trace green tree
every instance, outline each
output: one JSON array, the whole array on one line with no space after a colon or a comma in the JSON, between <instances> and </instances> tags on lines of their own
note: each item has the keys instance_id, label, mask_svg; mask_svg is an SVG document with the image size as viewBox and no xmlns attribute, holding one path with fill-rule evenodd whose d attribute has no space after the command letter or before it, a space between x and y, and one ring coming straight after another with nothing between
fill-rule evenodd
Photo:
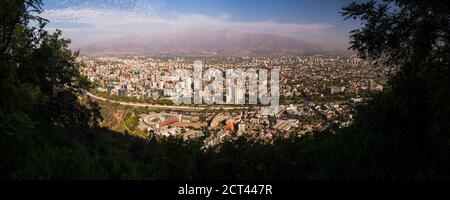
<instances>
[{"instance_id":1,"label":"green tree","mask_svg":"<svg viewBox=\"0 0 450 200\"><path fill-rule=\"evenodd\" d=\"M349 166L359 166L351 173L343 173L353 177L362 176L385 178L430 178L449 177L450 143L449 123L450 113L449 61L450 17L449 3L445 1L428 0L424 1L385 0L381 2L377 1L370 1L363 3L352 3L344 8L342 14L347 19L359 19L363 27L351 32L351 49L355 50L363 58L372 60L398 71L391 80L388 90L374 99L369 105L361 109L354 125L341 136L351 150L348 149L354 157L349 162Z\"/></svg>"},{"instance_id":2,"label":"green tree","mask_svg":"<svg viewBox=\"0 0 450 200\"><path fill-rule=\"evenodd\" d=\"M92 102L81 103L78 98L78 93L89 85L85 78L81 76L78 70L79 65L75 59L77 55L68 49L69 40L60 39L61 31L50 34L44 29L47 21L39 16L42 11L40 0L20 0L16 1L2 0L0 6L1 25L0 30L0 63L0 127L1 131L0 135L1 165L1 177L15 177L13 170L18 168L17 165L24 156L28 154L33 145L32 139L39 133L48 133L61 128L68 132L76 132L83 128L88 128L96 125L101 117L97 105Z\"/></svg>"}]
</instances>

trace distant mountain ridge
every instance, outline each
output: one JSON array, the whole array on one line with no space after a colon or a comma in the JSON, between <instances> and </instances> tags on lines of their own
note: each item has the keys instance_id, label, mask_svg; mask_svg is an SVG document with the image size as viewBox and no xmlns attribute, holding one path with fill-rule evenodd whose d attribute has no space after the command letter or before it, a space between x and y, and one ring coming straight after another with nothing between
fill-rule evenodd
<instances>
[{"instance_id":1,"label":"distant mountain ridge","mask_svg":"<svg viewBox=\"0 0 450 200\"><path fill-rule=\"evenodd\" d=\"M82 54L107 55L113 54L116 55L201 55L233 55L237 56L250 55L276 55L299 54L313 54L323 52L323 48L317 45L314 45L298 39L272 34L263 34L243 33L226 30L197 30L193 31L181 32L148 36L131 36L111 39L91 44L79 48Z\"/></svg>"}]
</instances>

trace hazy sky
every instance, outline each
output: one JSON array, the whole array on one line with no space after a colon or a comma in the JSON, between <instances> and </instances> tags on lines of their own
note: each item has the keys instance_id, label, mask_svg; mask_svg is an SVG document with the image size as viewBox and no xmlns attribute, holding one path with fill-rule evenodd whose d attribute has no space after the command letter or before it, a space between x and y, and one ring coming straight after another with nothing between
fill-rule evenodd
<instances>
[{"instance_id":1,"label":"hazy sky","mask_svg":"<svg viewBox=\"0 0 450 200\"><path fill-rule=\"evenodd\" d=\"M224 29L242 32L277 34L302 39L309 42L334 48L345 49L348 45L348 32L358 26L358 22L344 21L338 12L345 5L352 1L350 0L229 0L102 0L44 0L44 11L43 16L51 21L48 28L53 29L57 28L63 30L64 36L72 38L74 48L91 42L114 37L133 35L146 35L202 29Z\"/></svg>"}]
</instances>

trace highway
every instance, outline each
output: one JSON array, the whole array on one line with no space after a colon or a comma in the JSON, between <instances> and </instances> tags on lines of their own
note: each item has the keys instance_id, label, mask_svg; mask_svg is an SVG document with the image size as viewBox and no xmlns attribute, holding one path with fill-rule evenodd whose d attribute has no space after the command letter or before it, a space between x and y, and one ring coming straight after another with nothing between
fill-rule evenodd
<instances>
[{"instance_id":1,"label":"highway","mask_svg":"<svg viewBox=\"0 0 450 200\"><path fill-rule=\"evenodd\" d=\"M176 110L183 111L194 111L213 110L221 110L219 109L227 110L248 109L248 107L244 107L216 106L208 106L210 107L204 106L196 106L198 107L191 106L187 106L167 105L157 105L141 103L136 103L120 101L112 100L97 96L87 91L84 91L85 94L90 97L96 100L108 102L112 103L116 103L120 105L135 107L149 108L156 109Z\"/></svg>"}]
</instances>

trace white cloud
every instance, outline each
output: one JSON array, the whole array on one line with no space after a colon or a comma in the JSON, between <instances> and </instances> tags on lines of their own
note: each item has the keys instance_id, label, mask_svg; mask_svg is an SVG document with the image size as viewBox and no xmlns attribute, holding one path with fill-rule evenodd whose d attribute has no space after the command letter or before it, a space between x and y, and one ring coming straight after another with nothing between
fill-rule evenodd
<instances>
[{"instance_id":1,"label":"white cloud","mask_svg":"<svg viewBox=\"0 0 450 200\"><path fill-rule=\"evenodd\" d=\"M43 13L43 17L48 19L54 22L69 22L86 23L90 23L98 25L103 24L111 24L141 21L145 21L149 18L148 16L140 15L136 13L125 11L109 9L111 10L102 10L91 8L82 8L84 9L76 8L66 8L64 9L56 9L48 10Z\"/></svg>"}]
</instances>

